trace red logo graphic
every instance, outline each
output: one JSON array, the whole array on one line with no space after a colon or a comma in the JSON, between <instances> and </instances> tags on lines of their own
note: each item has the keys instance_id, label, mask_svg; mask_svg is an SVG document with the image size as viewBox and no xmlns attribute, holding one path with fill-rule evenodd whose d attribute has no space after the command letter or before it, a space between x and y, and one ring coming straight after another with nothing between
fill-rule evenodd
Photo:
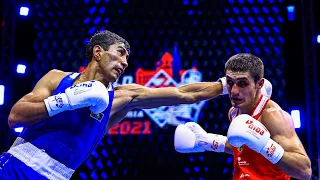
<instances>
[{"instance_id":1,"label":"red logo graphic","mask_svg":"<svg viewBox=\"0 0 320 180\"><path fill-rule=\"evenodd\" d=\"M274 144L271 144L270 148L269 146L266 153L268 157L272 157L273 156L276 149L276 145L275 147Z\"/></svg>"},{"instance_id":2,"label":"red logo graphic","mask_svg":"<svg viewBox=\"0 0 320 180\"><path fill-rule=\"evenodd\" d=\"M254 122L252 120L248 120L247 119L246 124L252 124Z\"/></svg>"},{"instance_id":3,"label":"red logo graphic","mask_svg":"<svg viewBox=\"0 0 320 180\"><path fill-rule=\"evenodd\" d=\"M142 68L138 68L136 72L136 75L135 80L137 84L144 85L148 84L148 87L156 87L154 88L163 87L174 87L176 86L176 82L172 79L173 75L173 69L172 65L173 59L172 55L170 53L166 52L156 64L157 64L156 70L143 70ZM180 79L180 81L184 80L180 78L182 77L182 76L186 70L183 69L179 71ZM192 69L196 71L198 71L197 70L194 66ZM160 73L159 75L159 71L162 71L166 73ZM152 83L147 83L150 82Z\"/></svg>"},{"instance_id":4,"label":"red logo graphic","mask_svg":"<svg viewBox=\"0 0 320 180\"><path fill-rule=\"evenodd\" d=\"M217 150L219 145L219 143L217 141L213 140L213 145L210 147L214 150Z\"/></svg>"},{"instance_id":5,"label":"red logo graphic","mask_svg":"<svg viewBox=\"0 0 320 180\"><path fill-rule=\"evenodd\" d=\"M258 133L261 135L265 135L264 134L265 131L258 126L256 126L254 125L252 120L248 120L247 119L246 124L249 124L248 128L249 128Z\"/></svg>"},{"instance_id":6,"label":"red logo graphic","mask_svg":"<svg viewBox=\"0 0 320 180\"><path fill-rule=\"evenodd\" d=\"M129 111L125 118L130 119L145 119L143 121L137 120L123 121L113 127L109 130L109 134L119 134L123 135L136 134L151 134L151 129L149 120L144 118L145 114L161 128L167 124L176 126L180 124L184 124L187 122L197 122L201 109L205 103L204 101L192 104L184 104L173 106L162 106L157 108L147 109L140 109ZM202 81L202 73L197 70L194 66L189 69L182 69L180 59L177 49L175 47L173 54L168 52L164 53L160 60L157 61L155 69L151 70L139 68L135 71L134 75L127 75L123 74L114 84L114 86L136 83L146 87L154 88L165 87L177 87L185 84ZM78 70L81 72L86 68L82 67ZM218 148L218 144L216 144L212 147Z\"/></svg>"}]
</instances>

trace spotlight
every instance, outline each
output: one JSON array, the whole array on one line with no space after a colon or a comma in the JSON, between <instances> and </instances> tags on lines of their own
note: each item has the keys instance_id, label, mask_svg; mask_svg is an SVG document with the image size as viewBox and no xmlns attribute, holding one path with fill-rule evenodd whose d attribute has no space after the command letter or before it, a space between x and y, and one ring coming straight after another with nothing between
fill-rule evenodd
<instances>
[{"instance_id":1,"label":"spotlight","mask_svg":"<svg viewBox=\"0 0 320 180\"><path fill-rule=\"evenodd\" d=\"M296 18L294 17L295 7L292 5L288 6L287 5L288 16L288 20L291 21L292 21Z\"/></svg>"},{"instance_id":2,"label":"spotlight","mask_svg":"<svg viewBox=\"0 0 320 180\"><path fill-rule=\"evenodd\" d=\"M20 74L24 74L26 69L26 65L20 64L18 64L17 67L16 72Z\"/></svg>"},{"instance_id":3,"label":"spotlight","mask_svg":"<svg viewBox=\"0 0 320 180\"><path fill-rule=\"evenodd\" d=\"M5 90L5 86L4 85L0 85L0 105L3 105L4 103L4 98Z\"/></svg>"},{"instance_id":4,"label":"spotlight","mask_svg":"<svg viewBox=\"0 0 320 180\"><path fill-rule=\"evenodd\" d=\"M29 8L27 7L20 7L20 15L23 16L28 16Z\"/></svg>"},{"instance_id":5,"label":"spotlight","mask_svg":"<svg viewBox=\"0 0 320 180\"><path fill-rule=\"evenodd\" d=\"M293 110L292 109L291 114L294 124L295 128L300 128L301 126L300 111L298 110Z\"/></svg>"},{"instance_id":6,"label":"spotlight","mask_svg":"<svg viewBox=\"0 0 320 180\"><path fill-rule=\"evenodd\" d=\"M23 127L18 127L20 128L14 128L15 133L16 132L20 132L19 133L23 131Z\"/></svg>"}]
</instances>

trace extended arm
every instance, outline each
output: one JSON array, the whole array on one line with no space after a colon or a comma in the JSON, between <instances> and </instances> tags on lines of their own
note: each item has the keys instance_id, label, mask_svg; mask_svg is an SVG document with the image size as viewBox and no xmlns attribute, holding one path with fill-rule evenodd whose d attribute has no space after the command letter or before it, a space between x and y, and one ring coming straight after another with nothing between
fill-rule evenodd
<instances>
[{"instance_id":1,"label":"extended arm","mask_svg":"<svg viewBox=\"0 0 320 180\"><path fill-rule=\"evenodd\" d=\"M128 105L133 108L153 108L161 106L165 106L183 104L190 104L198 102L203 100L207 100L215 97L221 94L222 90L222 84L219 82L200 82L196 83L192 83L178 87L154 88L148 88L143 86L137 85L133 85L126 87L126 91L130 91L133 95L133 99Z\"/></svg>"},{"instance_id":2,"label":"extended arm","mask_svg":"<svg viewBox=\"0 0 320 180\"><path fill-rule=\"evenodd\" d=\"M215 97L222 93L222 84L219 82L199 82L197 83L192 83L178 87L152 88L145 87L137 84L130 84L116 87L110 117L107 128L107 130L122 120L130 110L140 108L154 108L162 106L174 105L183 104L190 104L204 100L210 99Z\"/></svg>"}]
</instances>

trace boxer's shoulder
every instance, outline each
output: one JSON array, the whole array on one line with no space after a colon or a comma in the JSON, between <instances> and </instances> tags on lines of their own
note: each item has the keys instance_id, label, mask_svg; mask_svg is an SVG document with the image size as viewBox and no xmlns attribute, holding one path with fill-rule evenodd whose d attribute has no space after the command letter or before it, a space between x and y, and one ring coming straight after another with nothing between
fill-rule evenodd
<instances>
[{"instance_id":1,"label":"boxer's shoulder","mask_svg":"<svg viewBox=\"0 0 320 180\"><path fill-rule=\"evenodd\" d=\"M58 80L60 80L66 76L72 73L70 72L65 72L57 69L53 69L49 71L45 76L47 76L47 77L52 79L53 81Z\"/></svg>"},{"instance_id":2,"label":"boxer's shoulder","mask_svg":"<svg viewBox=\"0 0 320 180\"><path fill-rule=\"evenodd\" d=\"M286 121L288 120L288 116L290 116L287 112L282 109L278 104L271 100L270 100L266 106L259 119L261 123L262 123L267 126L271 124L276 125L281 122Z\"/></svg>"},{"instance_id":3,"label":"boxer's shoulder","mask_svg":"<svg viewBox=\"0 0 320 180\"><path fill-rule=\"evenodd\" d=\"M267 103L265 109L264 109L262 114L266 114L275 112L276 111L282 111L282 109L277 103L270 99Z\"/></svg>"},{"instance_id":4,"label":"boxer's shoulder","mask_svg":"<svg viewBox=\"0 0 320 180\"><path fill-rule=\"evenodd\" d=\"M72 73L68 72L65 72L57 69L53 69L48 72L48 73L44 75L40 81L41 81L47 84L48 87L50 87L50 89L54 90L59 84L64 77Z\"/></svg>"}]
</instances>

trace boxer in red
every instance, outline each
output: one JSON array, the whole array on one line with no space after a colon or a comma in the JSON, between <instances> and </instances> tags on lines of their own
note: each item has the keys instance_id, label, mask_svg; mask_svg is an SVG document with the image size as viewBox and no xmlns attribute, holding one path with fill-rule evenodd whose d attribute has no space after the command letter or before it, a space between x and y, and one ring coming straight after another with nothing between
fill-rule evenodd
<instances>
[{"instance_id":1,"label":"boxer in red","mask_svg":"<svg viewBox=\"0 0 320 180\"><path fill-rule=\"evenodd\" d=\"M292 177L299 179L310 179L312 173L310 160L300 140L295 131L293 122L290 115L282 109L279 105L262 94L261 89L264 83L263 75L264 73L264 66L260 58L250 54L242 53L233 56L228 60L225 66L226 80L222 79L225 88L224 91L228 91L232 106L229 112L229 118L231 122L226 136L219 135L208 133L197 124L193 122L189 122L184 125L179 125L176 130L174 140L176 151L183 153L211 151L233 154L234 160L234 169L233 180L247 179L252 180L288 180Z\"/></svg>"}]
</instances>

